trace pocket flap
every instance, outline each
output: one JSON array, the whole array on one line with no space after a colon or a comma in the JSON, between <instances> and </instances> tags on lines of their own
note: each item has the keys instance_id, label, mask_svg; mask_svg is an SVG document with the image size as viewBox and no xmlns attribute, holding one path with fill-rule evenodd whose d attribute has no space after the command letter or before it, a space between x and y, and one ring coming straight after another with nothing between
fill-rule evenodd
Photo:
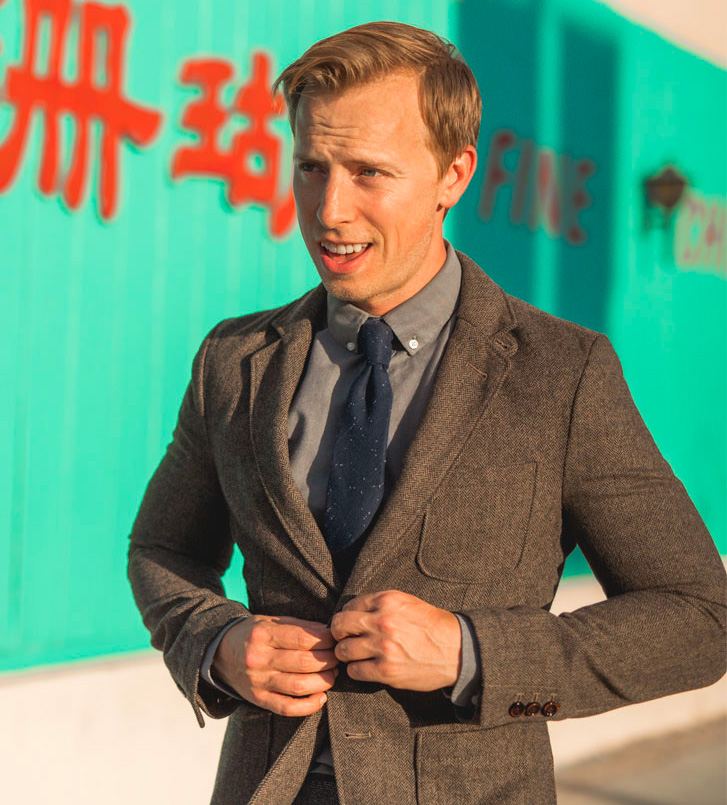
<instances>
[{"instance_id":1,"label":"pocket flap","mask_svg":"<svg viewBox=\"0 0 727 805\"><path fill-rule=\"evenodd\" d=\"M486 583L494 572L514 569L519 564L525 544L534 495L537 463L531 462L511 465L483 467L466 485L445 485L433 500L425 514L417 557L417 563L422 572L431 577L449 581Z\"/></svg>"}]
</instances>

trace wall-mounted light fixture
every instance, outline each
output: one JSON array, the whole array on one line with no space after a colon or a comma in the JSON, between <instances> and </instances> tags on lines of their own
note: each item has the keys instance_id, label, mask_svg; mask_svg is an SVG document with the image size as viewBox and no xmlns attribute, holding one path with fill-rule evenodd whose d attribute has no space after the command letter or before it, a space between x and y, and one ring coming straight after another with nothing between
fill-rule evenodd
<instances>
[{"instance_id":1,"label":"wall-mounted light fixture","mask_svg":"<svg viewBox=\"0 0 727 805\"><path fill-rule=\"evenodd\" d=\"M654 175L644 180L645 222L646 228L650 230L653 226L664 227L668 226L684 195L688 182L685 176L672 165L667 165ZM655 222L653 212L658 215Z\"/></svg>"}]
</instances>

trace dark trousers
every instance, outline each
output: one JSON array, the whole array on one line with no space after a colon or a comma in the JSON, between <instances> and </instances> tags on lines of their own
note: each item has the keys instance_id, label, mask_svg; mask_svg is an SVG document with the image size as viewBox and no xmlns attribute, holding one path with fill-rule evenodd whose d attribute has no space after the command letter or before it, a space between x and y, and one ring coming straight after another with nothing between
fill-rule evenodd
<instances>
[{"instance_id":1,"label":"dark trousers","mask_svg":"<svg viewBox=\"0 0 727 805\"><path fill-rule=\"evenodd\" d=\"M337 794L335 780L333 776L325 774L313 773L309 773L306 777L304 782L299 792L294 801L293 805L339 805L339 800Z\"/></svg>"}]
</instances>

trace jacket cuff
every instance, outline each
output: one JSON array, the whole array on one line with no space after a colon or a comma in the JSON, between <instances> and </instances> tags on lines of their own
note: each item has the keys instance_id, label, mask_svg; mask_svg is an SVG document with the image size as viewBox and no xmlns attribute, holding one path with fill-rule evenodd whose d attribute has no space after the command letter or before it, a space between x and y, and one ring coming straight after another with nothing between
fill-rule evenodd
<instances>
[{"instance_id":1,"label":"jacket cuff","mask_svg":"<svg viewBox=\"0 0 727 805\"><path fill-rule=\"evenodd\" d=\"M490 727L522 722L537 724L542 722L589 714L566 706L562 686L553 684L553 678L560 676L553 665L552 655L557 652L555 634L558 618L548 612L521 607L509 610L493 609L470 611L467 616L474 631L481 662L487 662L487 670L480 682L478 710L471 722ZM533 657L539 657L538 663L533 662ZM563 665L568 660L562 658Z\"/></svg>"},{"instance_id":2,"label":"jacket cuff","mask_svg":"<svg viewBox=\"0 0 727 805\"><path fill-rule=\"evenodd\" d=\"M175 643L174 651L165 654L165 661L176 680L179 689L192 705L200 727L204 726L203 713L213 718L223 718L234 712L243 700L233 699L216 687L209 684L202 678L200 672L203 659L209 646L223 628L235 619L250 614L241 603L227 600L224 604L212 607L190 618ZM186 659L182 668L176 667L182 658Z\"/></svg>"}]
</instances>

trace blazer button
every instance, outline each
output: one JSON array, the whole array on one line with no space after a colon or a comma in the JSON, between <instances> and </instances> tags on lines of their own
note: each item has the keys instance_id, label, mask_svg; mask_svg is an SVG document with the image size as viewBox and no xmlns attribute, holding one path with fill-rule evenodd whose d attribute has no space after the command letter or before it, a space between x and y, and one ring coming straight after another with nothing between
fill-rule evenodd
<instances>
[{"instance_id":1,"label":"blazer button","mask_svg":"<svg viewBox=\"0 0 727 805\"><path fill-rule=\"evenodd\" d=\"M537 715L540 711L540 704L537 702L530 702L526 707L524 713L525 717L531 717Z\"/></svg>"},{"instance_id":2,"label":"blazer button","mask_svg":"<svg viewBox=\"0 0 727 805\"><path fill-rule=\"evenodd\" d=\"M542 715L546 717L551 717L555 715L559 709L559 704L551 700L544 704L541 711Z\"/></svg>"},{"instance_id":3,"label":"blazer button","mask_svg":"<svg viewBox=\"0 0 727 805\"><path fill-rule=\"evenodd\" d=\"M511 704L508 712L511 717L517 717L522 715L525 710L525 706L522 702L518 701Z\"/></svg>"}]
</instances>

